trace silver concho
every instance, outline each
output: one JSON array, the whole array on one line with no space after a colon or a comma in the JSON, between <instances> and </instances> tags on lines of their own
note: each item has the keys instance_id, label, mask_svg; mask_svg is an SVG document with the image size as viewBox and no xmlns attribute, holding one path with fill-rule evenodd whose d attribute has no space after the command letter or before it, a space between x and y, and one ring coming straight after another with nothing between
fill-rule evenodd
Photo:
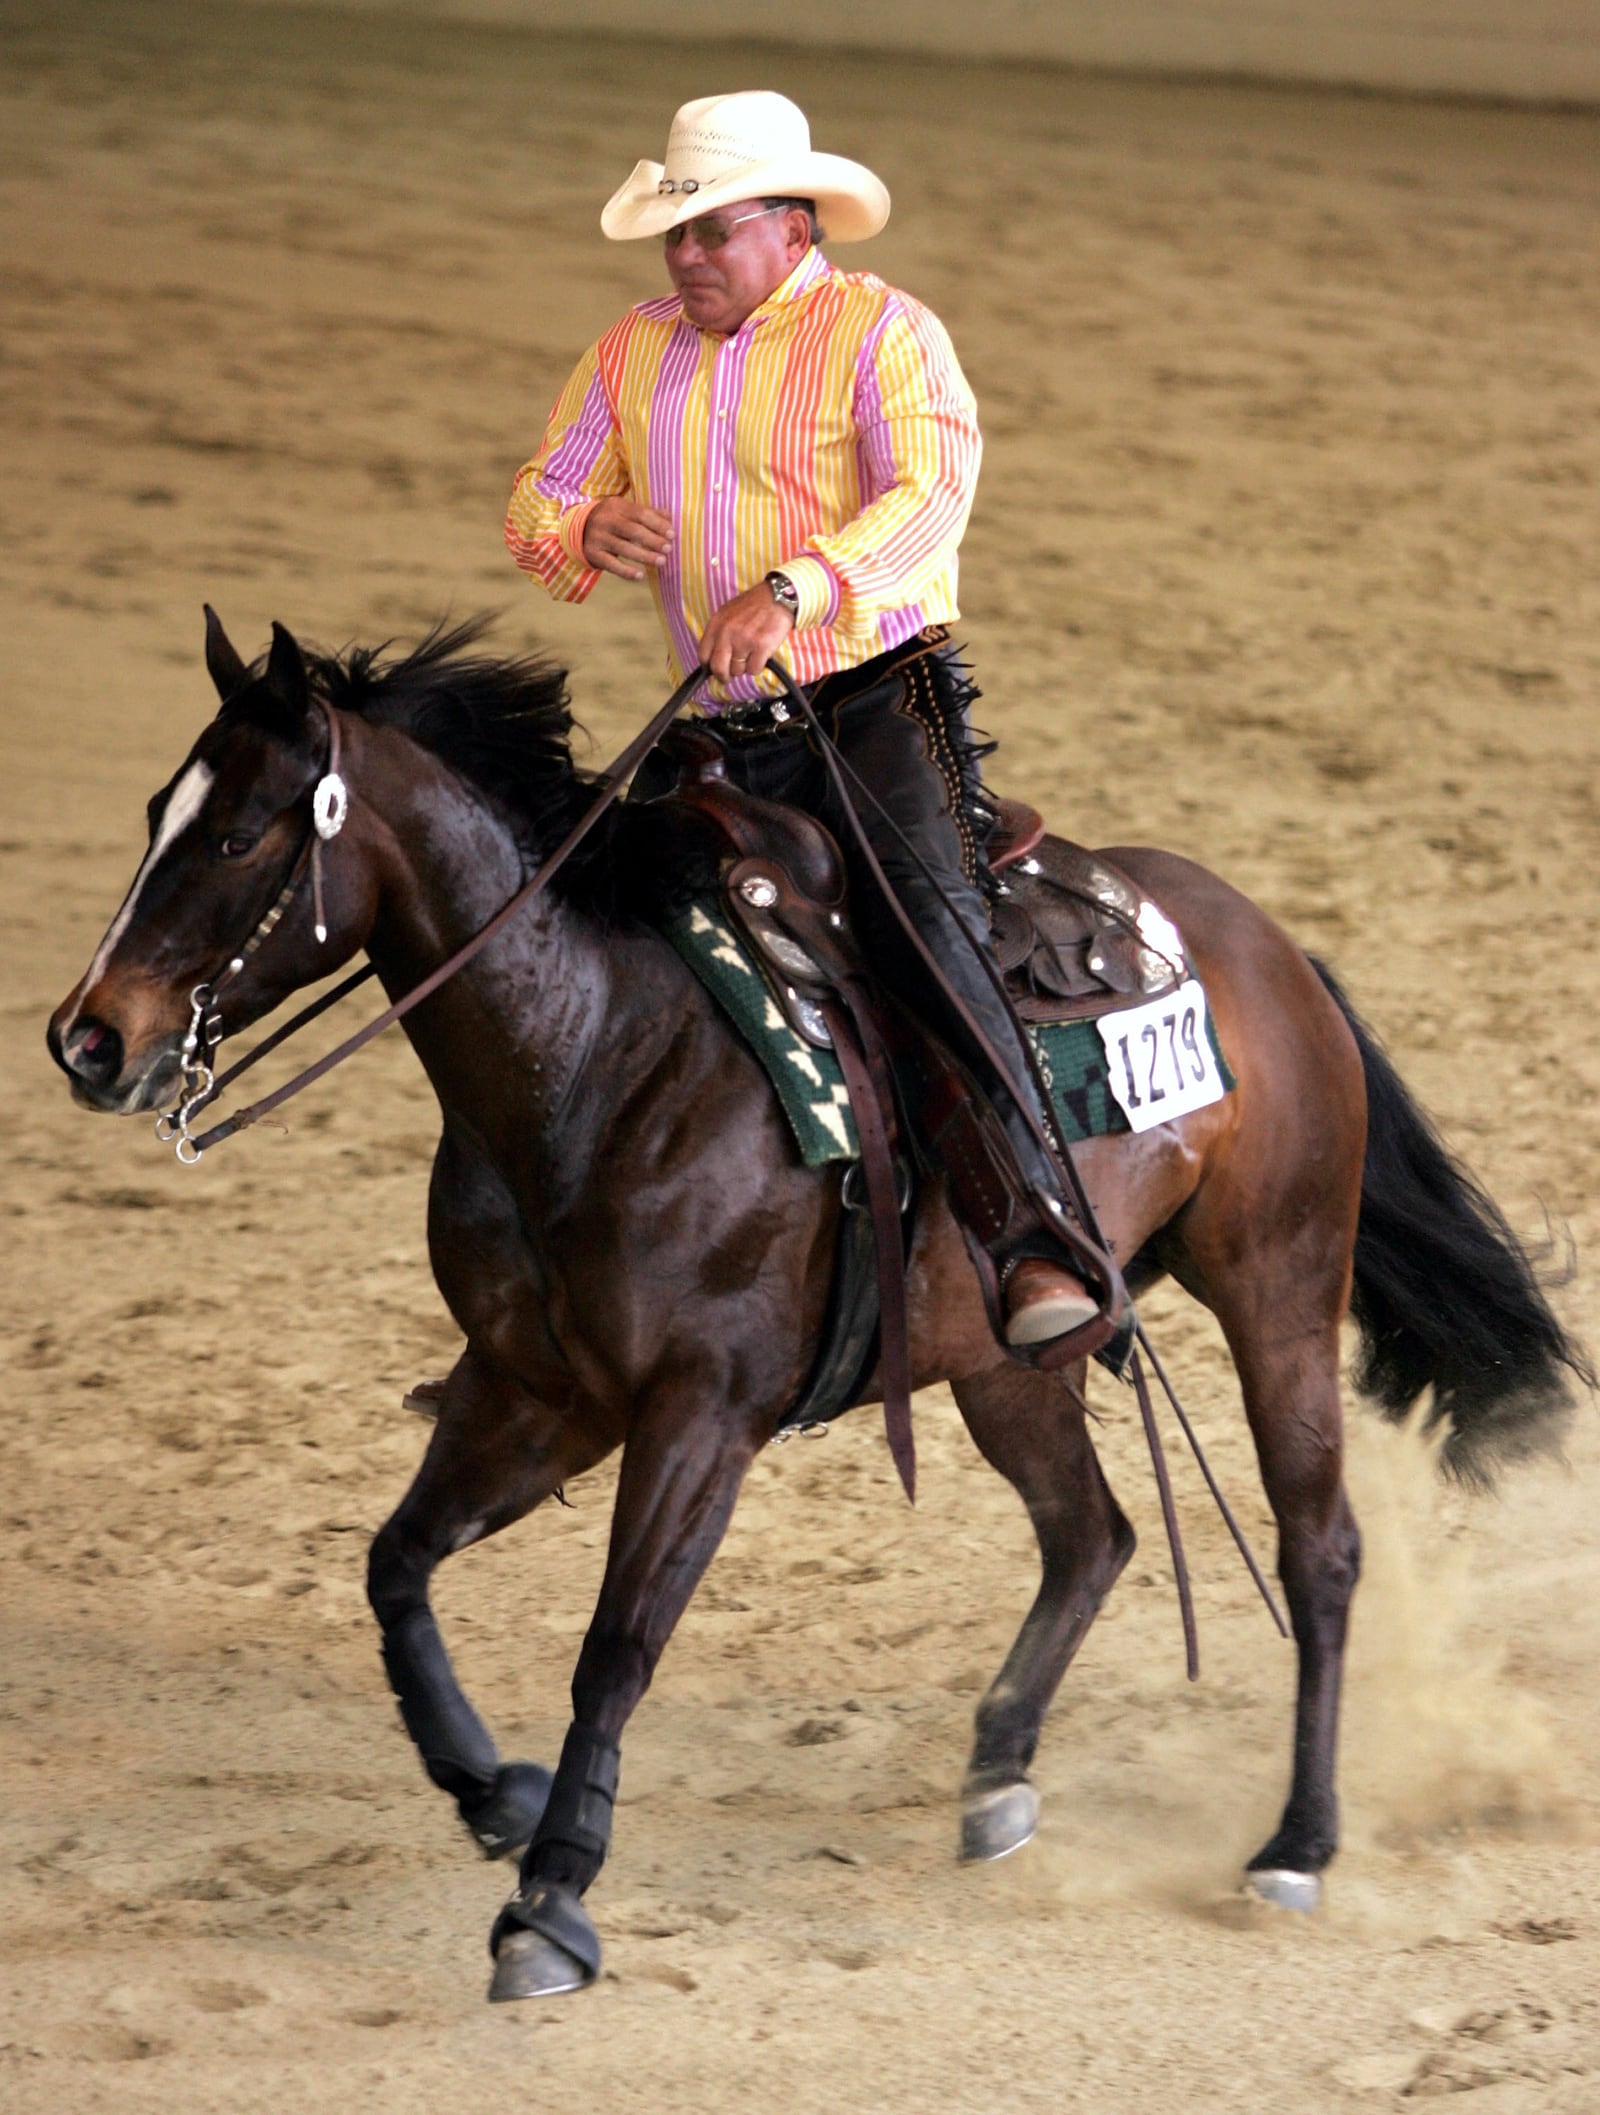
<instances>
[{"instance_id":1,"label":"silver concho","mask_svg":"<svg viewBox=\"0 0 1600 2115\"><path fill-rule=\"evenodd\" d=\"M807 950L778 928L764 924L754 936L765 953L788 975L815 984L824 982L823 972Z\"/></svg>"},{"instance_id":2,"label":"silver concho","mask_svg":"<svg viewBox=\"0 0 1600 2115\"><path fill-rule=\"evenodd\" d=\"M348 811L348 790L341 776L330 772L320 780L313 794L313 822L318 837L325 842L336 837L344 826Z\"/></svg>"},{"instance_id":3,"label":"silver concho","mask_svg":"<svg viewBox=\"0 0 1600 2115\"><path fill-rule=\"evenodd\" d=\"M833 1039L825 1018L820 1007L811 997L787 985L785 989L793 1015L806 1040L820 1048L833 1048Z\"/></svg>"}]
</instances>

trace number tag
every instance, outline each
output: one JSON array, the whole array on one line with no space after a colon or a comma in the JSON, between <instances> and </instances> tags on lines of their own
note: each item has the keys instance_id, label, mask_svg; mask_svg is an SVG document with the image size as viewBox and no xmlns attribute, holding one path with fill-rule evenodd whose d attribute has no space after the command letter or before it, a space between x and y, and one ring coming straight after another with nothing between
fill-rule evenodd
<instances>
[{"instance_id":1,"label":"number tag","mask_svg":"<svg viewBox=\"0 0 1600 2115\"><path fill-rule=\"evenodd\" d=\"M1141 1132L1220 1100L1226 1092L1208 1033L1205 995L1199 982L1191 979L1165 998L1101 1017L1096 1023L1107 1054L1110 1088L1134 1132Z\"/></svg>"}]
</instances>

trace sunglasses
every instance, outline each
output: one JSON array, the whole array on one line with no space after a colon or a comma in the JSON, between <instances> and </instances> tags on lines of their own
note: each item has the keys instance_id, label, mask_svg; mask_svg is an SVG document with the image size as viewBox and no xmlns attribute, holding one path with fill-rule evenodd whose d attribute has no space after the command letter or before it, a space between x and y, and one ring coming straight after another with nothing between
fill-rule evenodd
<instances>
[{"instance_id":1,"label":"sunglasses","mask_svg":"<svg viewBox=\"0 0 1600 2115\"><path fill-rule=\"evenodd\" d=\"M667 230L664 237L665 247L673 251L680 246L686 234L692 234L700 248L709 251L719 250L730 240L733 230L744 223L786 209L778 206L766 206L730 219L709 215L696 217Z\"/></svg>"}]
</instances>

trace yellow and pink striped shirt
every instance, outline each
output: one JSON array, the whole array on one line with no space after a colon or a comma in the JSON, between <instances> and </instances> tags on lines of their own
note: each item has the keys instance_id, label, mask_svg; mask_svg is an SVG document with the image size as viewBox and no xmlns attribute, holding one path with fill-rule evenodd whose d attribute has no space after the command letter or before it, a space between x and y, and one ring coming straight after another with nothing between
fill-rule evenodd
<instances>
[{"instance_id":1,"label":"yellow and pink striped shirt","mask_svg":"<svg viewBox=\"0 0 1600 2115\"><path fill-rule=\"evenodd\" d=\"M556 403L538 455L517 474L504 533L514 560L559 600L584 600L601 576L582 557L583 528L596 501L626 495L671 517L675 536L667 564L650 580L679 679L699 659L697 643L715 609L779 568L797 587L800 614L782 656L803 684L857 664L957 614L957 550L969 516L982 451L973 397L944 328L926 307L872 275L840 273L815 248L730 338L702 331L685 318L676 294L633 307L583 358ZM770 678L743 677L701 693L709 704L750 701L772 685Z\"/></svg>"}]
</instances>

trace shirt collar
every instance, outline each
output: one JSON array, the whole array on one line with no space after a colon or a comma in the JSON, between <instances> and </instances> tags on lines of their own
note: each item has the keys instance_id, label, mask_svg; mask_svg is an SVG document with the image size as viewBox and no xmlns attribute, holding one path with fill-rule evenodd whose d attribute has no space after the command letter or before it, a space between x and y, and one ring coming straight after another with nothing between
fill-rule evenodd
<instances>
[{"instance_id":1,"label":"shirt collar","mask_svg":"<svg viewBox=\"0 0 1600 2115\"><path fill-rule=\"evenodd\" d=\"M790 274L747 321L756 322L765 320L772 314L802 298L822 278L830 274L832 267L819 248L813 245Z\"/></svg>"},{"instance_id":2,"label":"shirt collar","mask_svg":"<svg viewBox=\"0 0 1600 2115\"><path fill-rule=\"evenodd\" d=\"M820 249L813 245L788 276L751 314L732 336L737 337L746 329L762 324L800 300L826 277L831 275L833 268Z\"/></svg>"}]
</instances>

